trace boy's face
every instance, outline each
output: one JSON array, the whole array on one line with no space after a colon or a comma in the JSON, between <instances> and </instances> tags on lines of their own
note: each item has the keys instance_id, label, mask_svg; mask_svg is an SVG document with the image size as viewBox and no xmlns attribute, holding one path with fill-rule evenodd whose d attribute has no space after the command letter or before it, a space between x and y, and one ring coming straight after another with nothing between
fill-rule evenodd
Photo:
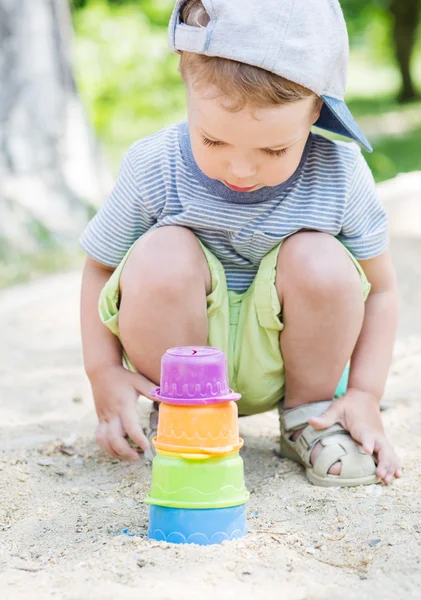
<instances>
[{"instance_id":1,"label":"boy's face","mask_svg":"<svg viewBox=\"0 0 421 600\"><path fill-rule=\"evenodd\" d=\"M193 154L200 169L209 177L220 181L232 189L242 192L254 191L266 186L275 186L284 182L294 173L298 167L311 127L319 117L319 109L315 109L315 98L311 97L292 103L263 109L251 109L247 106L239 112L230 112L225 108L223 99L212 94L212 90L192 90L190 85L187 93L188 103L188 116Z\"/></svg>"}]
</instances>

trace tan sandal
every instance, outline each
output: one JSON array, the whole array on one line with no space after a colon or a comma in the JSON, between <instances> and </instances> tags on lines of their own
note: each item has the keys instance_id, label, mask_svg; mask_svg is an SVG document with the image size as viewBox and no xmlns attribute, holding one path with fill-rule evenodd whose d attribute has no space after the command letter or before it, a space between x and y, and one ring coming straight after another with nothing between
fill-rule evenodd
<instances>
[{"instance_id":1,"label":"tan sandal","mask_svg":"<svg viewBox=\"0 0 421 600\"><path fill-rule=\"evenodd\" d=\"M325 487L334 486L346 487L350 486L374 484L380 482L380 478L376 474L376 464L372 456L366 453L360 444L354 441L349 432L338 424L323 430L317 430L307 423L311 417L318 417L326 411L333 401L322 401L307 404L291 409L285 410L280 407L281 447L280 452L283 457L289 458L303 465L306 469L306 475L312 484ZM317 443L321 443L323 447L313 465L310 459L312 451ZM341 462L341 473L336 476L327 472L337 461ZM291 438L294 432L303 429L299 436L294 442Z\"/></svg>"}]
</instances>

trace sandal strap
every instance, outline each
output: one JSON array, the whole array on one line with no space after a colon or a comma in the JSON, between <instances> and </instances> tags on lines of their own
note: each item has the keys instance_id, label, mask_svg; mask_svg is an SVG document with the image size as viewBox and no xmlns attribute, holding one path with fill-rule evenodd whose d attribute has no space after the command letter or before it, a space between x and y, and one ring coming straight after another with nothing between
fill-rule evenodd
<instances>
[{"instance_id":1,"label":"sandal strap","mask_svg":"<svg viewBox=\"0 0 421 600\"><path fill-rule=\"evenodd\" d=\"M329 407L332 404L333 400L328 400L326 401L321 401L305 404L292 409L282 410L280 413L280 421L284 431L289 431L299 429L307 425L309 418L317 417L324 413Z\"/></svg>"},{"instance_id":2,"label":"sandal strap","mask_svg":"<svg viewBox=\"0 0 421 600\"><path fill-rule=\"evenodd\" d=\"M344 432L340 434L321 440L323 447L313 466L314 473L322 477L327 476L329 470L337 461L341 461L341 473L339 477L350 479L354 479L375 474L376 468L376 464L372 456L366 453L362 447L358 443L354 441L350 435Z\"/></svg>"},{"instance_id":3,"label":"sandal strap","mask_svg":"<svg viewBox=\"0 0 421 600\"><path fill-rule=\"evenodd\" d=\"M323 440L325 441L329 436L340 434L351 435L339 424L335 424L330 427L322 430L318 430L314 429L311 425L307 425L296 440L296 444L298 441L300 446L306 451L311 451L314 446L319 442ZM331 445L330 443L325 445Z\"/></svg>"}]
</instances>

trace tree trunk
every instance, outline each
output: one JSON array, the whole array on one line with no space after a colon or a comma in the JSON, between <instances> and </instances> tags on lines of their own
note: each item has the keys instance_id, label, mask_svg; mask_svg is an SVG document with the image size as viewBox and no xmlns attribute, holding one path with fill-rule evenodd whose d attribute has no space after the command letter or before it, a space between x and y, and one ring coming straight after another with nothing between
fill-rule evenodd
<instances>
[{"instance_id":1,"label":"tree trunk","mask_svg":"<svg viewBox=\"0 0 421 600\"><path fill-rule=\"evenodd\" d=\"M71 68L70 49L72 31L70 14L67 0L0 0L0 256L14 252L33 252L42 247L58 244L62 247L75 247L80 231L109 188L109 176L90 128L76 90Z\"/></svg>"},{"instance_id":2,"label":"tree trunk","mask_svg":"<svg viewBox=\"0 0 421 600\"><path fill-rule=\"evenodd\" d=\"M393 31L393 35L395 47L395 53L401 73L402 83L399 99L401 102L409 101L417 97L417 95L411 75L411 58L415 43L415 37L419 21L421 9L421 0L392 0L390 9L394 18Z\"/></svg>"}]
</instances>

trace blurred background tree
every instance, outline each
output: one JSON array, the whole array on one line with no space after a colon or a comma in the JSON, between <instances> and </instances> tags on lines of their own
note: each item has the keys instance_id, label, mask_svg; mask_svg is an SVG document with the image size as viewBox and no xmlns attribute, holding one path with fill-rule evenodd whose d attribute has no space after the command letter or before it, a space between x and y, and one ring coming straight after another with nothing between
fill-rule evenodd
<instances>
[{"instance_id":1,"label":"blurred background tree","mask_svg":"<svg viewBox=\"0 0 421 600\"><path fill-rule=\"evenodd\" d=\"M26 278L29 273L53 269L74 250L76 237L94 208L101 201L106 190L106 172L95 136L87 120L74 83L71 58L72 24L67 0L56 0L48 3L42 0L0 0L0 254L0 283Z\"/></svg>"},{"instance_id":2,"label":"blurred background tree","mask_svg":"<svg viewBox=\"0 0 421 600\"><path fill-rule=\"evenodd\" d=\"M376 0L369 2L362 0L341 0L350 32L351 42L359 39L363 36L371 34L373 25L381 18L390 24L390 40L393 46L395 58L400 71L401 81L401 88L397 100L404 102L414 100L418 96L411 72L411 61L414 53L416 38L421 16L421 0ZM379 42L375 38L375 43Z\"/></svg>"}]
</instances>

